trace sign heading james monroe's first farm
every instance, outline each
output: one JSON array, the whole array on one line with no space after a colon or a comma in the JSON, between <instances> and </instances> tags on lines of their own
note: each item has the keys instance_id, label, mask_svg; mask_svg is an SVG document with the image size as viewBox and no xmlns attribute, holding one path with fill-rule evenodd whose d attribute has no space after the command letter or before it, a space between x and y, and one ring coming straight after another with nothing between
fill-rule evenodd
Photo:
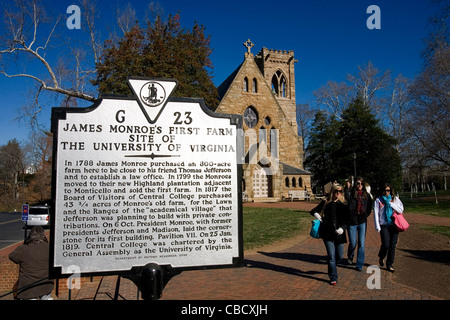
<instances>
[{"instance_id":1,"label":"sign heading james monroe's first farm","mask_svg":"<svg viewBox=\"0 0 450 320\"><path fill-rule=\"evenodd\" d=\"M216 114L208 110L200 99L169 99L177 84L173 79L129 79L129 84L135 96L130 98L104 98L92 107L83 109L54 108L52 115L52 131L54 135L54 171L53 190L55 202L52 223L52 268L62 274L69 274L75 265L81 273L121 271L152 263L180 268L208 267L239 264L242 259L241 207L238 156L238 130L243 126L240 116Z\"/></svg>"}]
</instances>

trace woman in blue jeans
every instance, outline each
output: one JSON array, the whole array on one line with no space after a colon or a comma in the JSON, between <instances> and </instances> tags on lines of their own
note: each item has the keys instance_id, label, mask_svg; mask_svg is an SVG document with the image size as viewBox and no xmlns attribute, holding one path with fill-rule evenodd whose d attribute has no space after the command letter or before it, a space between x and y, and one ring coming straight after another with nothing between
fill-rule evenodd
<instances>
[{"instance_id":1,"label":"woman in blue jeans","mask_svg":"<svg viewBox=\"0 0 450 320\"><path fill-rule=\"evenodd\" d=\"M379 263L382 268L384 265L384 260L386 257L386 264L387 270L394 272L395 270L393 264L394 262L396 246L398 241L399 232L395 227L393 214L394 210L398 214L403 214L404 207L401 201L390 184L385 184L383 195L377 198L374 205L374 219L376 231L380 233L381 245L378 256L379 256Z\"/></svg>"},{"instance_id":2,"label":"woman in blue jeans","mask_svg":"<svg viewBox=\"0 0 450 320\"><path fill-rule=\"evenodd\" d=\"M370 194L366 189L364 178L358 177L353 188L348 191L345 196L349 207L349 220L348 235L349 239L348 252L348 263L352 266L357 244L358 246L356 264L356 270L362 271L365 259L365 242L367 226L367 217L371 214L372 208L372 199Z\"/></svg>"},{"instance_id":3,"label":"woman in blue jeans","mask_svg":"<svg viewBox=\"0 0 450 320\"><path fill-rule=\"evenodd\" d=\"M343 192L343 187L338 184L334 184L327 199L323 201L309 213L321 221L319 229L319 236L323 239L327 252L328 274L331 285L336 285L338 278L337 268L336 265L343 257L344 245L347 242L345 230L347 229L348 219L348 207ZM319 214L323 211L323 215Z\"/></svg>"}]
</instances>

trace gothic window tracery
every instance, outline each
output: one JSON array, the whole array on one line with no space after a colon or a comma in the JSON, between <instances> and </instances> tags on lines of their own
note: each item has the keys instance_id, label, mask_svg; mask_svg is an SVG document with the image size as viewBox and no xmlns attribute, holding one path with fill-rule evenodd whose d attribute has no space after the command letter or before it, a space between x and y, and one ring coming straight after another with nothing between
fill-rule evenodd
<instances>
[{"instance_id":1,"label":"gothic window tracery","mask_svg":"<svg viewBox=\"0 0 450 320\"><path fill-rule=\"evenodd\" d=\"M270 130L270 146L269 150L272 156L278 157L278 147L279 145L277 128L273 127Z\"/></svg>"},{"instance_id":2,"label":"gothic window tracery","mask_svg":"<svg viewBox=\"0 0 450 320\"><path fill-rule=\"evenodd\" d=\"M248 85L249 87L248 79L246 76L244 79L243 88L244 92L248 92L249 90Z\"/></svg>"},{"instance_id":3,"label":"gothic window tracery","mask_svg":"<svg viewBox=\"0 0 450 320\"><path fill-rule=\"evenodd\" d=\"M249 128L251 128L255 127L258 122L258 114L255 108L251 106L249 106L244 112L244 121Z\"/></svg>"},{"instance_id":4,"label":"gothic window tracery","mask_svg":"<svg viewBox=\"0 0 450 320\"><path fill-rule=\"evenodd\" d=\"M277 72L273 75L271 83L272 85L272 91L276 96L285 98L287 94L287 83L286 78L282 72L281 70L277 70Z\"/></svg>"}]
</instances>

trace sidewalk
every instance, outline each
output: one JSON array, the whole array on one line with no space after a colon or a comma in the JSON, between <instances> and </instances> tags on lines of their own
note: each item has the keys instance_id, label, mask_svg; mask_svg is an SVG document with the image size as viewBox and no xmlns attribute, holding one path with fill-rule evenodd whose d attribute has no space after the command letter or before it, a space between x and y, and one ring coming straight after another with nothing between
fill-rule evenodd
<instances>
[{"instance_id":1,"label":"sidewalk","mask_svg":"<svg viewBox=\"0 0 450 320\"><path fill-rule=\"evenodd\" d=\"M368 266L378 264L379 234L374 230L373 219L369 219L366 241L366 263L362 272L356 271L353 266L342 265L338 268L339 280L337 286L331 286L328 281L325 246L321 240L308 237L288 248L274 252L260 251L256 254L245 256L245 268L232 269L184 272L170 281L163 293L163 299L254 299L287 300L300 299L353 300L357 299L370 300L406 300L415 299L426 300L439 298L392 281L392 274L384 269L381 270L381 289L369 289L366 282L373 273L366 273ZM293 203L305 211L311 205L306 202Z\"/></svg>"},{"instance_id":2,"label":"sidewalk","mask_svg":"<svg viewBox=\"0 0 450 320\"><path fill-rule=\"evenodd\" d=\"M337 286L331 286L328 281L325 246L320 239L314 239L308 236L302 237L294 244L284 249L273 251L263 250L250 254L244 254L245 266L240 268L233 268L185 271L171 279L163 291L162 300L296 300L300 299L313 300L433 300L440 299L417 289L393 282L393 274L381 268L381 289L369 289L366 282L373 283L373 268L369 266L378 264L379 234L375 232L373 225L373 219L369 219L366 241L366 263L362 272L356 271L353 266L349 266L345 264L338 267L339 280ZM112 300L115 292L117 276L104 276L83 284L81 290L72 290L72 300ZM136 286L128 279L120 278L119 300L136 300L138 293ZM303 201L288 203L244 204L250 206L267 206L288 207L300 210L309 210L316 205L310 202ZM57 299L63 300L67 299L67 292L61 292ZM416 215L421 223L427 223L426 219L434 219ZM416 216L411 215L409 220L413 223ZM446 219L445 223L450 223L450 219Z\"/></svg>"}]
</instances>

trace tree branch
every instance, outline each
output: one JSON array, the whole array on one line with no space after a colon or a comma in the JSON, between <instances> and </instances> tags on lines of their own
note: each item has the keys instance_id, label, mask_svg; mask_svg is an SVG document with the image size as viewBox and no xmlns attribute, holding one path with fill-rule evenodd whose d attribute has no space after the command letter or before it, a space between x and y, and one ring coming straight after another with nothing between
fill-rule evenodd
<instances>
[{"instance_id":1,"label":"tree branch","mask_svg":"<svg viewBox=\"0 0 450 320\"><path fill-rule=\"evenodd\" d=\"M47 82L42 75L23 72L9 72L4 65L0 68L0 73L9 78L18 78L20 77L32 79L39 83L39 88L35 99L34 104L39 106L39 111L41 108L37 100L41 91L45 90L89 101L95 101L95 97L82 91L89 76L96 72L94 71L84 71L78 56L75 55L76 68L75 72L76 76L74 88L65 88L62 84L62 79L58 79L57 75L50 62L46 58L46 51L60 21L62 17L58 17L52 27L47 37L43 39L45 41L43 45L38 45L38 32L43 12L39 6L38 1L33 0L31 5L27 5L20 1L16 2L16 11L11 11L5 10L6 20L8 25L10 40L6 40L1 44L0 57L5 57L22 53L26 55L29 54L37 60L39 64L43 66L50 78ZM89 21L89 27L92 44L94 44L94 31L92 21ZM88 7L87 0L83 4ZM89 7L92 13L93 7ZM95 57L97 57L95 50L94 51ZM29 40L27 42L27 33ZM30 13L30 7L32 8Z\"/></svg>"}]
</instances>

